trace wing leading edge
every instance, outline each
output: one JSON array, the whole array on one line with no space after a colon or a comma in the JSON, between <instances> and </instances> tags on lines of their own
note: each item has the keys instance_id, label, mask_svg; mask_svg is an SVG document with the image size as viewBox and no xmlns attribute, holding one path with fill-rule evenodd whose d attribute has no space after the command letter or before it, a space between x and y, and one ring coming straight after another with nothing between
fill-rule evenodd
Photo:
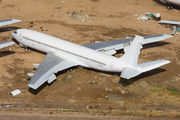
<instances>
[{"instance_id":1,"label":"wing leading edge","mask_svg":"<svg viewBox=\"0 0 180 120\"><path fill-rule=\"evenodd\" d=\"M70 63L66 61L58 56L53 52L48 52L46 56L40 65L37 69L33 76L28 84L28 86L34 89L36 89L40 86L47 81L49 83L51 83L55 78L56 80L56 76L53 74L58 72L74 66L77 66L78 64L72 62Z\"/></svg>"},{"instance_id":2,"label":"wing leading edge","mask_svg":"<svg viewBox=\"0 0 180 120\"><path fill-rule=\"evenodd\" d=\"M104 51L113 50L111 49L119 50L124 48L130 45L130 44L133 40L135 38L126 38L128 39L123 39L108 41L95 43L89 44L85 44L81 46L89 47L88 48L100 51L102 50ZM142 44L146 44L155 42L167 39L168 38L174 37L166 34L160 34L158 35L146 36L145 35L144 40Z\"/></svg>"}]
</instances>

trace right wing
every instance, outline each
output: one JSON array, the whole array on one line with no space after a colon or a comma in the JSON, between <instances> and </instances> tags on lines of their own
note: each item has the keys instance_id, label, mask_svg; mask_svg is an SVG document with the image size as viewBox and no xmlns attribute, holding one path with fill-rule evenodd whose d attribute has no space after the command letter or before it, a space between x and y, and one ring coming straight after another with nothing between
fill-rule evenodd
<instances>
[{"instance_id":1,"label":"right wing","mask_svg":"<svg viewBox=\"0 0 180 120\"><path fill-rule=\"evenodd\" d=\"M16 43L12 42L13 41L6 41L4 42L0 42L0 49L11 45Z\"/></svg>"},{"instance_id":2,"label":"right wing","mask_svg":"<svg viewBox=\"0 0 180 120\"><path fill-rule=\"evenodd\" d=\"M49 83L51 83L55 78L56 80L56 75L55 77L54 73L58 73L56 72L61 71L74 66L75 66L79 65L73 61L70 60L66 61L58 56L59 55L55 55L57 54L53 52L48 52L46 56L40 65L37 69L33 76L28 84L28 86L34 89L36 89L40 86L47 81Z\"/></svg>"},{"instance_id":3,"label":"right wing","mask_svg":"<svg viewBox=\"0 0 180 120\"><path fill-rule=\"evenodd\" d=\"M19 22L23 22L21 20L15 19L7 19L5 20L0 20L0 26L8 25L11 24Z\"/></svg>"},{"instance_id":4,"label":"right wing","mask_svg":"<svg viewBox=\"0 0 180 120\"><path fill-rule=\"evenodd\" d=\"M135 38L126 38L128 39L123 39L108 41L95 43L89 44L87 44L81 45L87 47L94 50L100 51L106 53L108 53L110 55L114 54L116 49L117 50L123 49L129 46L133 40ZM144 40L142 44L144 45L145 44L151 43L167 39L168 38L174 37L166 34L158 34L160 35L144 36Z\"/></svg>"}]
</instances>

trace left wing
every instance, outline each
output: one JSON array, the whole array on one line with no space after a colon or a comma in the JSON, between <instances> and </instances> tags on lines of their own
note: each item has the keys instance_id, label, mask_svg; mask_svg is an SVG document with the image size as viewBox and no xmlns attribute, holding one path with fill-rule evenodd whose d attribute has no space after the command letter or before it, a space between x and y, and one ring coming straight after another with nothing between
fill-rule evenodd
<instances>
[{"instance_id":1,"label":"left wing","mask_svg":"<svg viewBox=\"0 0 180 120\"><path fill-rule=\"evenodd\" d=\"M126 38L128 39L123 39L108 41L95 43L89 44L85 44L81 46L83 46L99 51L106 53L110 55L111 55L117 52L114 51L118 50L128 47L130 45L134 38ZM174 37L166 34L160 34L158 35L146 36L145 35L144 40L142 44L146 44L155 42L167 39L168 38Z\"/></svg>"},{"instance_id":2,"label":"left wing","mask_svg":"<svg viewBox=\"0 0 180 120\"><path fill-rule=\"evenodd\" d=\"M7 19L5 20L0 20L0 26L8 25L11 24L19 22L23 22L21 20L15 19Z\"/></svg>"},{"instance_id":3,"label":"left wing","mask_svg":"<svg viewBox=\"0 0 180 120\"><path fill-rule=\"evenodd\" d=\"M13 41L6 41L4 42L0 42L0 49L11 45L16 43L12 42Z\"/></svg>"},{"instance_id":4,"label":"left wing","mask_svg":"<svg viewBox=\"0 0 180 120\"><path fill-rule=\"evenodd\" d=\"M53 74L58 72L74 66L77 66L78 64L70 60L68 60L68 62L61 58L53 52L48 52L46 56L42 62L37 69L33 76L28 84L28 86L34 89L36 89L40 86L47 81L49 83L51 83L55 78L56 80L56 76Z\"/></svg>"}]
</instances>

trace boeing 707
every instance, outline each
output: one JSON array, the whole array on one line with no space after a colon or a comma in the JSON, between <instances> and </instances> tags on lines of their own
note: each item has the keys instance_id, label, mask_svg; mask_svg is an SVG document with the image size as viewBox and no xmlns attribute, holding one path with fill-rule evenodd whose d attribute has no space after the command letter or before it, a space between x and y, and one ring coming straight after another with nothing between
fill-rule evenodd
<instances>
[{"instance_id":1,"label":"boeing 707","mask_svg":"<svg viewBox=\"0 0 180 120\"><path fill-rule=\"evenodd\" d=\"M31 79L27 85L31 88L36 89L44 83L46 82L50 83L56 79L55 73L70 68L74 66L81 66L86 68L90 68L102 71L117 72L121 73L120 77L124 78L129 79L138 75L142 73L156 68L166 64L171 61L165 60L160 60L138 64L138 57L143 44L145 44L163 40L167 38L171 38L172 36L165 34L141 37L142 36L137 36L134 38L128 38L126 39L109 41L89 44L80 45L67 41L42 33L35 31L27 29L19 29L12 33L12 35L15 39L14 40L21 46L32 48L48 54L46 56L40 65L34 64L37 68L36 72L33 74ZM124 49L125 53L122 57L118 58L112 55L116 53L117 50Z\"/></svg>"}]
</instances>

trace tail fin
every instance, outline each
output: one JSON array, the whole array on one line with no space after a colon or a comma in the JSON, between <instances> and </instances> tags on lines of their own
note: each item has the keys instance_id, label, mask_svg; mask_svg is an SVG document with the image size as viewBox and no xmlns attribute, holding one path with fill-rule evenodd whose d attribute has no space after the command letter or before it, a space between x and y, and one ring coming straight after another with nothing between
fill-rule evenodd
<instances>
[{"instance_id":1,"label":"tail fin","mask_svg":"<svg viewBox=\"0 0 180 120\"><path fill-rule=\"evenodd\" d=\"M166 64L171 62L167 60L160 60L149 62L137 64L139 55L140 53L140 51L142 47L141 43L143 42L143 37L137 36L135 38L129 47L126 51L124 55L120 58L123 62L127 63L129 67L124 68L124 69L121 74L121 77L124 78L129 79L138 75L144 72L149 71L156 68Z\"/></svg>"},{"instance_id":2,"label":"tail fin","mask_svg":"<svg viewBox=\"0 0 180 120\"><path fill-rule=\"evenodd\" d=\"M132 65L136 67L137 67L138 58L140 53L140 51L142 47L142 43L144 39L144 38L140 36L136 36L131 44L127 49L125 53L120 59L126 63L130 65Z\"/></svg>"}]
</instances>

